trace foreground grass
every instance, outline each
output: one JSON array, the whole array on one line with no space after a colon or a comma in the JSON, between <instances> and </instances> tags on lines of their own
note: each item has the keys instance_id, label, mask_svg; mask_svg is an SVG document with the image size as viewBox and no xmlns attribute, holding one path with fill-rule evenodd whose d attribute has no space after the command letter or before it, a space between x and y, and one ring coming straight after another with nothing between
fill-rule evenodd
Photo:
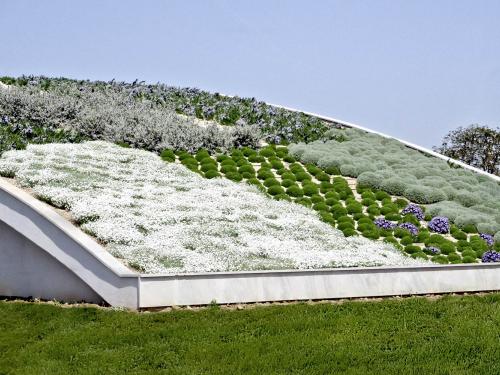
<instances>
[{"instance_id":1,"label":"foreground grass","mask_svg":"<svg viewBox=\"0 0 500 375\"><path fill-rule=\"evenodd\" d=\"M195 311L175 311L164 313L133 313L86 307L65 308L48 304L36 304L13 302L0 302L0 373L43 374L160 373L178 374L295 373L322 374L342 372L353 373L434 373L438 374L487 373L500 373L500 293L482 296L448 297L435 300L416 298L375 302L349 302L341 304L299 304L283 306L260 307L238 311L212 308Z\"/></svg>"}]
</instances>

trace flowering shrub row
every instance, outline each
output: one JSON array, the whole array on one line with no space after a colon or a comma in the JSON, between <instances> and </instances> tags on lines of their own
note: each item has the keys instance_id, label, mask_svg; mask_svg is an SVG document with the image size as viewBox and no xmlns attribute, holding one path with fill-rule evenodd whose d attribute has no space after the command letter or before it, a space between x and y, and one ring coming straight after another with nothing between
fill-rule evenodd
<instances>
[{"instance_id":1,"label":"flowering shrub row","mask_svg":"<svg viewBox=\"0 0 500 375\"><path fill-rule=\"evenodd\" d=\"M410 264L417 263L389 245L356 236L347 238L338 230L320 220L314 211L289 202L270 199L254 187L219 178L206 179L198 175L214 169L194 173L178 163L165 163L154 153L122 147L99 141L75 144L30 145L25 151L6 151L0 160L0 174L16 177L22 186L30 187L38 197L56 206L68 209L83 229L103 242L111 253L128 264L144 272L193 272L267 269L341 267ZM182 153L182 161L192 158L201 165L214 165L218 162L205 152L199 152L192 157ZM167 159L175 154L167 152L162 155ZM221 163L232 159L220 158ZM242 162L241 167L249 165Z\"/></svg>"},{"instance_id":2,"label":"flowering shrub row","mask_svg":"<svg viewBox=\"0 0 500 375\"><path fill-rule=\"evenodd\" d=\"M225 125L253 126L262 132L263 136L267 142L273 143L305 141L309 142L319 139L328 128L327 124L317 118L271 106L254 98L229 97L211 93L193 88L181 88L173 87L162 84L147 84L140 82L127 83L123 82L96 82L49 78L45 77L22 77L18 79L3 78L5 83L22 87L32 87L52 93L57 92L73 95L78 93L97 92L103 94L124 97L132 99L137 103L145 103L147 108L153 112L168 110L167 113L175 112L200 119L212 121Z\"/></svg>"},{"instance_id":3,"label":"flowering shrub row","mask_svg":"<svg viewBox=\"0 0 500 375\"><path fill-rule=\"evenodd\" d=\"M76 138L99 139L153 151L158 151L165 148L182 149L193 151L203 148L213 150L244 146L257 146L262 135L256 126L245 126L223 127L210 123L199 125L195 119L179 115L173 110L159 106L148 100L137 100L124 92L105 87L99 89L92 86L64 85L45 92L38 84L18 87L0 88L0 110L2 134L6 134L2 143L6 144L3 149L16 148L19 143L23 144L31 140L29 134L35 129L42 133L52 134L58 132ZM73 139L66 137L60 137L64 141Z\"/></svg>"}]
</instances>

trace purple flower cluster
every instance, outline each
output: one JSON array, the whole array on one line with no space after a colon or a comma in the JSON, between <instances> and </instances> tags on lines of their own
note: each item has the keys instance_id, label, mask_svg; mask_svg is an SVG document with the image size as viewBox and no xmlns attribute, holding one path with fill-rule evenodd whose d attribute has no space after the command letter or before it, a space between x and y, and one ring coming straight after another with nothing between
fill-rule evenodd
<instances>
[{"instance_id":1,"label":"purple flower cluster","mask_svg":"<svg viewBox=\"0 0 500 375\"><path fill-rule=\"evenodd\" d=\"M491 251L486 251L482 256L482 262L486 263L495 262L500 262L500 253L496 252L497 251L489 250Z\"/></svg>"},{"instance_id":2,"label":"purple flower cluster","mask_svg":"<svg viewBox=\"0 0 500 375\"><path fill-rule=\"evenodd\" d=\"M413 235L417 235L419 230L418 230L417 226L411 223L406 222L398 225L398 227L404 229L408 231Z\"/></svg>"},{"instance_id":3,"label":"purple flower cluster","mask_svg":"<svg viewBox=\"0 0 500 375\"><path fill-rule=\"evenodd\" d=\"M436 254L440 254L441 251L438 248L430 246L428 247L427 247L423 250L426 250L430 253L436 255Z\"/></svg>"},{"instance_id":4,"label":"purple flower cluster","mask_svg":"<svg viewBox=\"0 0 500 375\"><path fill-rule=\"evenodd\" d=\"M432 231L443 234L448 233L450 229L450 226L449 221L447 217L437 216L433 218L432 218L428 225L428 228Z\"/></svg>"},{"instance_id":5,"label":"purple flower cluster","mask_svg":"<svg viewBox=\"0 0 500 375\"><path fill-rule=\"evenodd\" d=\"M420 221L424 219L424 213L422 209L419 205L413 203L409 203L401 212L402 215L412 214Z\"/></svg>"},{"instance_id":6,"label":"purple flower cluster","mask_svg":"<svg viewBox=\"0 0 500 375\"><path fill-rule=\"evenodd\" d=\"M486 242L488 246L492 246L494 243L494 237L492 235L484 233L480 233L479 236Z\"/></svg>"},{"instance_id":7,"label":"purple flower cluster","mask_svg":"<svg viewBox=\"0 0 500 375\"><path fill-rule=\"evenodd\" d=\"M390 221L383 218L376 218L378 219L374 220L374 224L378 227L382 229L391 230L395 228L396 224L395 224Z\"/></svg>"}]
</instances>

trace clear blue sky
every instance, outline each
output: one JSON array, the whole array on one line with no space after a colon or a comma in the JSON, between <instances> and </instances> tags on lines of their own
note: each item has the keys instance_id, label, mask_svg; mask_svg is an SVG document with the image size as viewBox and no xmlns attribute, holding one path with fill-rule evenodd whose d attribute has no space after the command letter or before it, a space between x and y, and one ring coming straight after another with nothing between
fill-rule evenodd
<instances>
[{"instance_id":1,"label":"clear blue sky","mask_svg":"<svg viewBox=\"0 0 500 375\"><path fill-rule=\"evenodd\" d=\"M74 1L6 0L0 2L0 75L38 74L79 78L158 81L177 86L193 86L212 91L256 98L353 122L426 146L435 145L451 129L472 123L500 125L500 0L472 0L314 1L172 0L158 1L90 0Z\"/></svg>"}]
</instances>

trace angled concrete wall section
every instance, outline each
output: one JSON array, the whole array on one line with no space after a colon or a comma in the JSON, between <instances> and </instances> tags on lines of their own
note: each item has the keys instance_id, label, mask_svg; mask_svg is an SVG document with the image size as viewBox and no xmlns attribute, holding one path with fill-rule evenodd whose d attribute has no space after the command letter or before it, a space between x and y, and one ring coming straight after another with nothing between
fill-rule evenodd
<instances>
[{"instance_id":1,"label":"angled concrete wall section","mask_svg":"<svg viewBox=\"0 0 500 375\"><path fill-rule=\"evenodd\" d=\"M104 301L111 305L132 308L138 308L138 274L129 270L92 239L55 212L51 207L39 201L1 178L0 188L0 295L10 296L53 298L65 300L89 300L95 302Z\"/></svg>"}]
</instances>

